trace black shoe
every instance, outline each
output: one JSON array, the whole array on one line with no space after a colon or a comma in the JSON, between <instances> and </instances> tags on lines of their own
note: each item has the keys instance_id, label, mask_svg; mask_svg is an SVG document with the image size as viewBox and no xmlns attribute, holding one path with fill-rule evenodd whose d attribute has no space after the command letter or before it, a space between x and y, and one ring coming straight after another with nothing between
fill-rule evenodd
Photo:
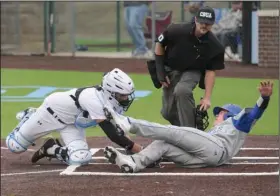
<instances>
[{"instance_id":1,"label":"black shoe","mask_svg":"<svg viewBox=\"0 0 280 196\"><path fill-rule=\"evenodd\" d=\"M152 163L145 168L163 168L163 166L159 163L163 162L163 160L162 162L163 158L160 158L160 159L156 161L153 163Z\"/></svg>"},{"instance_id":2,"label":"black shoe","mask_svg":"<svg viewBox=\"0 0 280 196\"><path fill-rule=\"evenodd\" d=\"M58 146L63 147L60 142L59 139L56 138L55 141Z\"/></svg>"},{"instance_id":3,"label":"black shoe","mask_svg":"<svg viewBox=\"0 0 280 196\"><path fill-rule=\"evenodd\" d=\"M51 147L56 144L57 144L56 140L52 138L47 138L44 143L41 147L41 148L36 151L33 155L30 162L35 163L41 159L45 157L48 158L55 158L55 155L51 155L47 154L47 149Z\"/></svg>"}]
</instances>

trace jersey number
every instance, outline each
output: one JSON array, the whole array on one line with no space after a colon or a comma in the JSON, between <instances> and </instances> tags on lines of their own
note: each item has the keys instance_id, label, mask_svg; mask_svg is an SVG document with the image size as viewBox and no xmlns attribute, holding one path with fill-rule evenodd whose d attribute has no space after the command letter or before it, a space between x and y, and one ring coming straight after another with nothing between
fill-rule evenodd
<instances>
[{"instance_id":1,"label":"jersey number","mask_svg":"<svg viewBox=\"0 0 280 196\"><path fill-rule=\"evenodd\" d=\"M163 34L162 34L158 37L158 41L161 42L164 38Z\"/></svg>"}]
</instances>

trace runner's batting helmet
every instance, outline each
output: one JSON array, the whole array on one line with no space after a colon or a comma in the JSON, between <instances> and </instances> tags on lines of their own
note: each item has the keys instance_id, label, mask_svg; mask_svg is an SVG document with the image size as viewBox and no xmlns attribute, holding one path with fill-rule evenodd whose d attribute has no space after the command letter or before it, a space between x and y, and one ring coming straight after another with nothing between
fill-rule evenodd
<instances>
[{"instance_id":1,"label":"runner's batting helmet","mask_svg":"<svg viewBox=\"0 0 280 196\"><path fill-rule=\"evenodd\" d=\"M221 110L224 110L228 111L224 116L224 120L225 120L230 117L232 117L236 115L242 111L242 108L239 106L235 104L227 104L221 107L217 106L218 107L214 107L213 112L213 113L215 116L218 115Z\"/></svg>"}]
</instances>

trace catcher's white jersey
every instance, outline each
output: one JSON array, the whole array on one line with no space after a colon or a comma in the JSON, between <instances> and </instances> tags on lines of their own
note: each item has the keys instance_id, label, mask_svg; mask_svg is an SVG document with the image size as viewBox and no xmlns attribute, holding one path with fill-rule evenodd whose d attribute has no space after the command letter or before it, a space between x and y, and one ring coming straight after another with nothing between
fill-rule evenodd
<instances>
[{"instance_id":1,"label":"catcher's white jersey","mask_svg":"<svg viewBox=\"0 0 280 196\"><path fill-rule=\"evenodd\" d=\"M92 126L96 126L95 120L100 119L98 120L107 119L104 115L103 106L105 104L109 105L115 108L115 110L121 112L123 108L113 102L106 101L106 96L102 90L98 91L95 87L85 89L80 93L79 102L82 109L78 109L76 105L74 100L69 95L75 95L76 89L72 89L68 91L62 92L56 92L52 94L45 98L44 102L37 108L35 112L30 115L13 130L17 130L18 134L22 135L30 141L34 141L43 136L55 131L59 132L63 141L66 146L73 141L78 140L85 140L85 128ZM89 112L89 118L82 118L81 115L83 112L82 110ZM82 123L77 124L77 120L78 116ZM82 125L87 124L87 127Z\"/></svg>"},{"instance_id":2,"label":"catcher's white jersey","mask_svg":"<svg viewBox=\"0 0 280 196\"><path fill-rule=\"evenodd\" d=\"M75 122L76 118L82 111L76 107L74 100L69 95L75 95L76 89L72 89L65 92L57 92L50 95L46 98L44 103L54 111L58 116L61 120L67 124L72 124ZM79 97L79 104L83 110L89 112L89 117L94 120L97 119L106 119L103 110L104 104L109 105L114 108L119 113L123 113L122 107L117 104L113 104L106 99L106 96L103 91L99 91L93 87L91 88L87 88L82 91Z\"/></svg>"}]
</instances>

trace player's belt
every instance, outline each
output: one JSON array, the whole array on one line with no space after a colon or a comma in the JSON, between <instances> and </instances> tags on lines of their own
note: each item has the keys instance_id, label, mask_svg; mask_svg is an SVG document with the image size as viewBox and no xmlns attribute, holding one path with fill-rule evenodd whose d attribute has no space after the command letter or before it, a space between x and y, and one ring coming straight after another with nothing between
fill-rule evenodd
<instances>
[{"instance_id":1,"label":"player's belt","mask_svg":"<svg viewBox=\"0 0 280 196\"><path fill-rule=\"evenodd\" d=\"M60 123L65 124L67 124L60 119L58 117L50 107L48 107L47 110L53 117L54 115L54 119L55 117Z\"/></svg>"}]
</instances>

